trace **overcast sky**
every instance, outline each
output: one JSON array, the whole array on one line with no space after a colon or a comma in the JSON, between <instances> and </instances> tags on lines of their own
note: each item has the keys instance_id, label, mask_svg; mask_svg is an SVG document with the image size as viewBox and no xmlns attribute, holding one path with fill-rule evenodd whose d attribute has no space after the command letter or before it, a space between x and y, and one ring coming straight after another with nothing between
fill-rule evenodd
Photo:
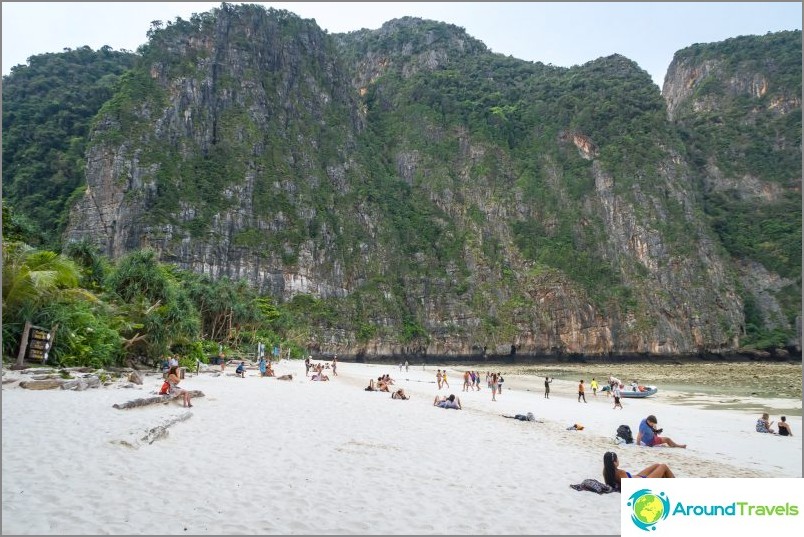
<instances>
[{"instance_id":1,"label":"overcast sky","mask_svg":"<svg viewBox=\"0 0 804 537\"><path fill-rule=\"evenodd\" d=\"M581 2L577 3L503 2L249 2L291 11L304 18L315 19L320 27L334 34L366 28L376 29L389 20L407 15L451 23L465 28L468 33L486 44L492 51L522 59L568 67L617 53L633 60L649 73L658 86L662 85L665 73L675 51L695 43L710 43L742 35L758 35L783 30L802 29L802 4L798 2L674 2L652 3ZM10 2L2 1L2 74L8 74L12 66L23 64L33 55L87 45L95 49L105 46L134 51L147 40L146 35L152 20L174 20L178 16L188 20L193 12L203 12L218 6L221 2Z\"/></svg>"}]
</instances>

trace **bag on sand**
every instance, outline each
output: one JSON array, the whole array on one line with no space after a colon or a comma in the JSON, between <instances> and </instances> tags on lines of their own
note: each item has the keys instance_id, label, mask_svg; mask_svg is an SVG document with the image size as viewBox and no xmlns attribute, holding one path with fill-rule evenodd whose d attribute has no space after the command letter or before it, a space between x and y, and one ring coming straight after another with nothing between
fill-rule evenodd
<instances>
[{"instance_id":1,"label":"bag on sand","mask_svg":"<svg viewBox=\"0 0 804 537\"><path fill-rule=\"evenodd\" d=\"M621 439L627 444L630 444L634 442L631 430L628 425L620 425L617 429L616 436Z\"/></svg>"},{"instance_id":2,"label":"bag on sand","mask_svg":"<svg viewBox=\"0 0 804 537\"><path fill-rule=\"evenodd\" d=\"M169 392L170 384L166 381L164 381L159 392L160 395L167 395Z\"/></svg>"}]
</instances>

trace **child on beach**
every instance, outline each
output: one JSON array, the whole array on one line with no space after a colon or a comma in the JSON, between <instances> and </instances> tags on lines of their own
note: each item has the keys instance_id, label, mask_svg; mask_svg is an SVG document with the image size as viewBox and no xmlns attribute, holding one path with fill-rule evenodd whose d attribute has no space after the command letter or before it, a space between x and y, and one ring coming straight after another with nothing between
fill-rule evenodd
<instances>
[{"instance_id":1,"label":"child on beach","mask_svg":"<svg viewBox=\"0 0 804 537\"><path fill-rule=\"evenodd\" d=\"M245 378L245 363L241 361L241 362L237 367L235 372L237 376L240 376L241 378Z\"/></svg>"},{"instance_id":2,"label":"child on beach","mask_svg":"<svg viewBox=\"0 0 804 537\"><path fill-rule=\"evenodd\" d=\"M445 369L442 374L442 386L449 388L449 385L447 379L447 373L446 369Z\"/></svg>"},{"instance_id":3,"label":"child on beach","mask_svg":"<svg viewBox=\"0 0 804 537\"><path fill-rule=\"evenodd\" d=\"M652 465L633 475L627 471L619 469L619 462L616 453L612 452L606 452L603 459L604 463L603 475L605 483L619 491L621 487L621 479L626 478L638 477L645 478L674 478L675 476L666 464L661 463Z\"/></svg>"},{"instance_id":4,"label":"child on beach","mask_svg":"<svg viewBox=\"0 0 804 537\"><path fill-rule=\"evenodd\" d=\"M613 410L614 409L618 408L623 409L623 407L620 401L621 393L620 386L616 384L613 388L614 404Z\"/></svg>"}]
</instances>

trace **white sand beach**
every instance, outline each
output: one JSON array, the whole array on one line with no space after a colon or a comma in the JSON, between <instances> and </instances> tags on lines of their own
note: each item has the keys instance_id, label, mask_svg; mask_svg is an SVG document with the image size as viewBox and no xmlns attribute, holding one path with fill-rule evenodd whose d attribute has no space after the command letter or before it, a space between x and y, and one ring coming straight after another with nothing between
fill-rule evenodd
<instances>
[{"instance_id":1,"label":"white sand beach","mask_svg":"<svg viewBox=\"0 0 804 537\"><path fill-rule=\"evenodd\" d=\"M436 390L435 367L412 366L407 373L393 366L340 363L330 382L310 382L301 362L282 361L275 366L277 374L293 373L292 382L260 377L251 369L245 379L233 376L234 367L227 367L227 375L189 374L181 385L206 393L184 409L179 401L121 410L111 405L150 395L161 386L161 376L151 372L143 386L123 388L126 382L80 392L62 390L30 391L8 382L2 389L2 533L13 534L618 534L620 530L620 495L575 491L569 486L588 478L602 480L602 457L607 450L617 451L623 469L637 471L653 462L666 462L679 477L802 477L802 418L789 415L794 438L755 433L756 414L737 410L714 410L669 403L671 395L663 392L644 400L623 399L624 410L612 410L613 399L587 389L588 404L576 402L576 382L554 380L550 400L544 399L540 379L507 376L504 391L494 403L484 381L480 392L462 392L461 370L449 367L451 389ZM636 436L639 420L654 413L665 433L688 449L652 448L614 444L616 426L628 423ZM387 372L413 397L409 401L392 400L389 393L363 391L369 380ZM460 412L432 406L435 394L458 394L464 407ZM142 440L150 429L188 415L168 428L169 435L150 444ZM520 422L500 415L532 412L540 422ZM582 431L565 430L574 423L585 425ZM5 371L4 382L21 374Z\"/></svg>"}]
</instances>

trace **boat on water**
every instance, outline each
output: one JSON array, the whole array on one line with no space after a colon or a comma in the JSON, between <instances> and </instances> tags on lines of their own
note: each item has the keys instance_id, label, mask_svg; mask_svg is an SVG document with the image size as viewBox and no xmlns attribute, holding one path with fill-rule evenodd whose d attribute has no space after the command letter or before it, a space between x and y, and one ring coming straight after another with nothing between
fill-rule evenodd
<instances>
[{"instance_id":1,"label":"boat on water","mask_svg":"<svg viewBox=\"0 0 804 537\"><path fill-rule=\"evenodd\" d=\"M620 389L620 395L624 398L645 398L653 395L658 392L658 388L655 386L646 386L633 384L631 385ZM603 386L602 391L609 391L611 387L607 386Z\"/></svg>"}]
</instances>

